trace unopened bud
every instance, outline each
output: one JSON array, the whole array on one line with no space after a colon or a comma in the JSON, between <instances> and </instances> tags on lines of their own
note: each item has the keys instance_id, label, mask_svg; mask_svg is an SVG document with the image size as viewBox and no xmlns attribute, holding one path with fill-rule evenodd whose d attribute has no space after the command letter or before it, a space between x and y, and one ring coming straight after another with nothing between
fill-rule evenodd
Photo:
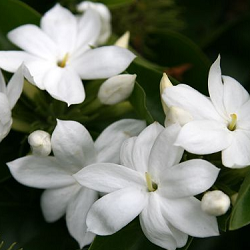
<instances>
[{"instance_id":1,"label":"unopened bud","mask_svg":"<svg viewBox=\"0 0 250 250\"><path fill-rule=\"evenodd\" d=\"M130 32L128 31L126 32L116 41L114 45L127 49L128 47L130 36Z\"/></svg>"},{"instance_id":2,"label":"unopened bud","mask_svg":"<svg viewBox=\"0 0 250 250\"><path fill-rule=\"evenodd\" d=\"M51 143L50 134L44 131L40 130L36 130L29 135L28 140L29 143L33 154L35 155L42 156L47 156L50 154L51 150Z\"/></svg>"},{"instance_id":3,"label":"unopened bud","mask_svg":"<svg viewBox=\"0 0 250 250\"><path fill-rule=\"evenodd\" d=\"M225 214L228 210L230 206L230 199L226 194L219 190L214 190L216 191L209 191L203 195L201 202L201 207L203 211L210 215L217 216L219 216Z\"/></svg>"},{"instance_id":4,"label":"unopened bud","mask_svg":"<svg viewBox=\"0 0 250 250\"><path fill-rule=\"evenodd\" d=\"M166 73L163 73L163 75L160 82L160 95L162 96L163 93L166 88L171 87L173 86ZM169 111L168 107L165 103L161 97L162 106L165 114L166 116Z\"/></svg>"},{"instance_id":5,"label":"unopened bud","mask_svg":"<svg viewBox=\"0 0 250 250\"><path fill-rule=\"evenodd\" d=\"M132 92L134 87L136 77L135 73L134 75L128 74L123 74L115 76L114 76L106 80L101 86L98 93L98 97L100 101L100 102L106 105L111 105L116 104L128 98Z\"/></svg>"}]
</instances>

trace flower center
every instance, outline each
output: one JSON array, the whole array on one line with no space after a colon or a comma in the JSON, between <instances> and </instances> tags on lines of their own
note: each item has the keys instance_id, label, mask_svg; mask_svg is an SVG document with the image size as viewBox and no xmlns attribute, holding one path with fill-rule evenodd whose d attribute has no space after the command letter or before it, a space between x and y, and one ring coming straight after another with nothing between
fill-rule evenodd
<instances>
[{"instance_id":1,"label":"flower center","mask_svg":"<svg viewBox=\"0 0 250 250\"><path fill-rule=\"evenodd\" d=\"M66 65L67 61L69 57L69 53L66 53L63 59L58 61L57 64L59 67L64 68Z\"/></svg>"},{"instance_id":2,"label":"flower center","mask_svg":"<svg viewBox=\"0 0 250 250\"><path fill-rule=\"evenodd\" d=\"M231 118L231 122L229 123L228 128L229 130L234 131L236 129L237 119L237 115L235 114L230 114Z\"/></svg>"},{"instance_id":3,"label":"flower center","mask_svg":"<svg viewBox=\"0 0 250 250\"><path fill-rule=\"evenodd\" d=\"M147 172L145 172L146 181L148 190L149 192L153 192L157 190L158 186L157 184L153 182L149 173Z\"/></svg>"}]
</instances>

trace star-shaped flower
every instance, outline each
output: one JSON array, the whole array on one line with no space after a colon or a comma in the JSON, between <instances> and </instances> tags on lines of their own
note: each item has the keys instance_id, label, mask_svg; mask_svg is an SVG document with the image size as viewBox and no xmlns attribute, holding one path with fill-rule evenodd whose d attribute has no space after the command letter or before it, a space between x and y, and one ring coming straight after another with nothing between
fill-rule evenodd
<instances>
[{"instance_id":1,"label":"star-shaped flower","mask_svg":"<svg viewBox=\"0 0 250 250\"><path fill-rule=\"evenodd\" d=\"M93 204L87 216L87 222L88 230L99 235L107 235L115 233L139 215L140 223L143 231L147 238L155 244L169 250L173 250L186 244L188 236L187 234L198 237L204 237L218 235L218 228L215 216L207 215L201 208L201 202L193 196L205 191L214 183L217 177L219 170L209 162L198 159L179 163L183 153L183 149L172 145L179 130L175 125L165 129L160 125L155 123L148 127L137 137L131 138L125 141L122 147L120 156L122 165L107 163L100 163L94 164L83 169L74 175L80 184L87 187L107 194Z\"/></svg>"},{"instance_id":2,"label":"star-shaped flower","mask_svg":"<svg viewBox=\"0 0 250 250\"><path fill-rule=\"evenodd\" d=\"M248 93L239 82L228 76L222 76L220 66L220 57L213 63L210 69L208 80L208 87L210 98L208 98L189 86L184 84L180 84L173 87L166 88L162 96L168 107L177 107L189 113L191 118L182 128L175 144L183 147L189 152L197 154L209 154L222 151L222 162L226 167L235 168L241 168L250 165L250 97Z\"/></svg>"},{"instance_id":3,"label":"star-shaped flower","mask_svg":"<svg viewBox=\"0 0 250 250\"><path fill-rule=\"evenodd\" d=\"M89 9L80 18L75 16L68 10L57 4L42 17L41 22L41 28L29 24L21 26L8 33L8 39L13 43L25 51L4 51L0 52L0 67L8 71L13 72L24 62L34 79L36 86L43 90L47 90L51 96L57 99L68 103L68 105L80 103L84 101L85 97L85 91L81 79L92 79L107 78L118 74L124 71L135 57L133 53L125 49L114 46L109 46L91 49L91 45L94 45L99 36L101 27L100 16L96 11Z\"/></svg>"},{"instance_id":4,"label":"star-shaped flower","mask_svg":"<svg viewBox=\"0 0 250 250\"><path fill-rule=\"evenodd\" d=\"M41 200L41 207L46 220L50 222L56 221L66 213L66 221L69 232L78 242L81 248L89 243L93 240L94 234L87 232L86 221L86 216L90 207L98 198L98 194L96 191L80 186L76 180L71 176L88 165L98 162L110 162L119 163L119 154L120 148L124 140L139 133L145 126L145 122L132 119L123 119L112 124L103 131L94 143L89 133L84 126L77 122L71 121L63 121L59 120L51 138L52 149L55 156L25 156L7 164L13 177L22 184L33 187L46 189L42 195Z\"/></svg>"}]
</instances>

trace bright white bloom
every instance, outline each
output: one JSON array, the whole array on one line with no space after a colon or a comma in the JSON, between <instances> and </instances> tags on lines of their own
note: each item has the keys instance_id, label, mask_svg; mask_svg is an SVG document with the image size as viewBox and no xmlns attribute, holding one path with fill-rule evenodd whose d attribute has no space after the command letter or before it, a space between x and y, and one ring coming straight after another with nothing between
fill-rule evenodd
<instances>
[{"instance_id":1,"label":"bright white bloom","mask_svg":"<svg viewBox=\"0 0 250 250\"><path fill-rule=\"evenodd\" d=\"M131 32L127 31L119 38L118 38L114 45L124 48L125 48L127 49L129 44L130 34L130 33Z\"/></svg>"},{"instance_id":2,"label":"bright white bloom","mask_svg":"<svg viewBox=\"0 0 250 250\"><path fill-rule=\"evenodd\" d=\"M222 151L222 162L226 167L235 168L241 168L250 165L250 97L246 90L234 79L228 76L222 76L220 66L220 56L210 68L208 83L210 98L208 98L187 85L181 84L170 88L166 88L162 96L167 106L170 107L175 106L189 112L193 120L183 126L177 139L175 144L183 147L189 152L197 154L209 154Z\"/></svg>"},{"instance_id":3,"label":"bright white bloom","mask_svg":"<svg viewBox=\"0 0 250 250\"><path fill-rule=\"evenodd\" d=\"M51 152L51 143L50 134L45 131L40 130L36 130L29 135L28 140L29 143L33 154L35 155L42 156L48 156Z\"/></svg>"},{"instance_id":4,"label":"bright white bloom","mask_svg":"<svg viewBox=\"0 0 250 250\"><path fill-rule=\"evenodd\" d=\"M12 77L9 82L7 86L6 85L4 78L0 69L0 142L6 137L9 132L11 128L12 122L11 111L13 107L14 107L22 92L24 80L23 73L24 67L22 64L17 71Z\"/></svg>"},{"instance_id":5,"label":"bright white bloom","mask_svg":"<svg viewBox=\"0 0 250 250\"><path fill-rule=\"evenodd\" d=\"M114 76L105 81L100 87L98 94L98 97L102 104L111 105L116 104L128 98L131 94L134 88L135 81L136 77L136 75L126 74L122 74L120 75Z\"/></svg>"},{"instance_id":6,"label":"bright white bloom","mask_svg":"<svg viewBox=\"0 0 250 250\"><path fill-rule=\"evenodd\" d=\"M218 216L225 214L228 210L230 206L230 199L226 194L219 190L214 190L216 191L210 191L206 192L202 198L201 203L201 207L203 211L211 215Z\"/></svg>"},{"instance_id":7,"label":"bright white bloom","mask_svg":"<svg viewBox=\"0 0 250 250\"><path fill-rule=\"evenodd\" d=\"M57 125L51 137L51 142L54 156L28 156L20 158L7 164L14 178L22 184L32 187L46 189L42 195L41 200L41 207L46 220L50 222L56 221L66 213L66 221L69 232L78 242L81 247L90 243L93 240L94 234L87 232L86 221L86 216L90 207L98 198L98 194L96 191L80 186L76 180L71 176L87 165L97 162L110 162L119 163L119 154L120 148L124 140L139 133L145 126L145 122L132 119L125 119L114 123L105 129L100 135L94 143L89 133L84 126L77 122L71 121L64 121L58 120Z\"/></svg>"},{"instance_id":8,"label":"bright white bloom","mask_svg":"<svg viewBox=\"0 0 250 250\"><path fill-rule=\"evenodd\" d=\"M188 235L199 237L218 235L218 228L216 218L207 214L202 211L200 201L193 196L205 191L213 184L217 177L219 170L209 162L198 159L179 163L183 153L183 149L172 145L179 130L177 126L173 125L166 129L157 123L154 123L146 128L138 137L134 137L125 141L122 147L120 156L122 165L107 163L102 163L94 164L83 169L73 176L84 186L105 193L109 193L94 203L89 212L87 218L87 222L88 230L99 235L109 235L118 231L139 215L141 227L147 238L155 244L169 250L172 250L185 245L187 241Z\"/></svg>"},{"instance_id":9,"label":"bright white bloom","mask_svg":"<svg viewBox=\"0 0 250 250\"><path fill-rule=\"evenodd\" d=\"M88 10L89 9L96 11L99 15L101 22L101 28L99 36L95 44L97 45L101 45L105 43L107 41L111 34L111 14L109 10L104 4L100 3L96 3L88 1L83 1L77 5L77 10L80 12L84 12Z\"/></svg>"},{"instance_id":10,"label":"bright white bloom","mask_svg":"<svg viewBox=\"0 0 250 250\"><path fill-rule=\"evenodd\" d=\"M124 71L135 57L134 54L127 50L116 46L108 46L99 48L91 49L91 45L94 45L100 34L101 25L99 14L91 9L88 9L80 18L75 16L68 10L57 4L42 17L41 22L41 28L29 24L21 26L8 33L8 38L16 45L25 51L4 51L0 52L0 67L13 73L23 61L28 68L37 87L43 90L47 90L51 96L57 99L68 103L68 105L80 103L84 101L85 97L85 91L81 79L92 79L107 78L118 74Z\"/></svg>"}]
</instances>

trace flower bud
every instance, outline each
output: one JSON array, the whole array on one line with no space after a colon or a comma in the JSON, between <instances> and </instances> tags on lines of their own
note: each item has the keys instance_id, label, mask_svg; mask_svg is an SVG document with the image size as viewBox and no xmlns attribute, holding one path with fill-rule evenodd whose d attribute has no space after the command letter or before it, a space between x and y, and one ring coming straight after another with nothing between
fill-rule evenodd
<instances>
[{"instance_id":1,"label":"flower bud","mask_svg":"<svg viewBox=\"0 0 250 250\"><path fill-rule=\"evenodd\" d=\"M203 211L210 215L217 216L218 216L222 215L226 213L230 206L230 199L226 194L219 190L214 190L216 191L209 191L203 195L201 202L201 207Z\"/></svg>"},{"instance_id":2,"label":"flower bud","mask_svg":"<svg viewBox=\"0 0 250 250\"><path fill-rule=\"evenodd\" d=\"M132 92L134 87L136 77L135 73L134 75L128 74L122 74L120 75L114 76L108 79L101 85L98 93L98 97L101 103L105 104L106 105L111 105L116 104L128 98Z\"/></svg>"},{"instance_id":3,"label":"flower bud","mask_svg":"<svg viewBox=\"0 0 250 250\"><path fill-rule=\"evenodd\" d=\"M172 87L173 86L166 73L163 73L163 75L160 82L160 95L162 95L165 89L169 87ZM169 108L168 107L165 103L161 97L162 106L165 114L166 116L169 111Z\"/></svg>"},{"instance_id":4,"label":"flower bud","mask_svg":"<svg viewBox=\"0 0 250 250\"><path fill-rule=\"evenodd\" d=\"M28 140L29 143L31 147L32 152L34 155L43 156L47 156L50 154L51 150L51 143L50 134L44 131L40 130L36 130L29 135Z\"/></svg>"},{"instance_id":5,"label":"flower bud","mask_svg":"<svg viewBox=\"0 0 250 250\"><path fill-rule=\"evenodd\" d=\"M118 39L115 43L114 45L127 49L128 47L130 37L130 33L131 32L127 31L119 38Z\"/></svg>"}]
</instances>

